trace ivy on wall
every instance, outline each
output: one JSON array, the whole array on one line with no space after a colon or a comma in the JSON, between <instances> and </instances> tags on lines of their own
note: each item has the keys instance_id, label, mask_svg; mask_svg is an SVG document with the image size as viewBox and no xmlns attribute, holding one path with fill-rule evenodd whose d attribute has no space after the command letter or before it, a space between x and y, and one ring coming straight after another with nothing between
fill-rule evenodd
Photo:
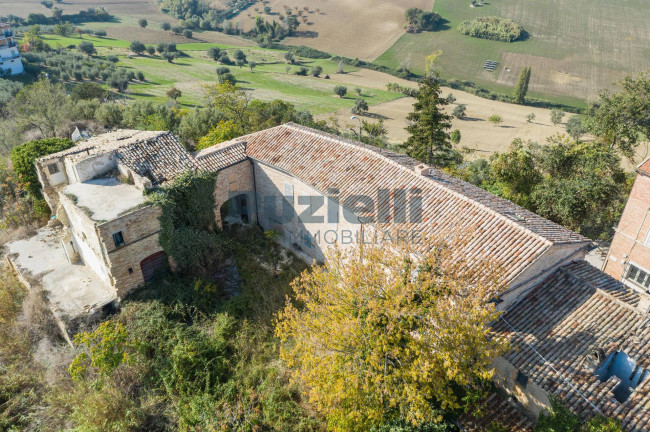
<instances>
[{"instance_id":1,"label":"ivy on wall","mask_svg":"<svg viewBox=\"0 0 650 432\"><path fill-rule=\"evenodd\" d=\"M182 274L208 276L217 263L221 262L231 250L232 246L226 236L218 228L215 217L215 200L214 193L216 181L216 173L187 171L174 179L170 185L163 187L151 195L150 201L160 206L162 211L160 218L161 230L159 237L160 245L166 253L175 263L178 269Z\"/></svg>"}]
</instances>

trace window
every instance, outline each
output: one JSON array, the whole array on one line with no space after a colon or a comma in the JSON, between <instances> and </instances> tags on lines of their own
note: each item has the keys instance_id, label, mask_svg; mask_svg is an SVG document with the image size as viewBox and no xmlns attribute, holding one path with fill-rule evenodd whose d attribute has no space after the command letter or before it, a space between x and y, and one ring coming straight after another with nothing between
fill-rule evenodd
<instances>
[{"instance_id":1,"label":"window","mask_svg":"<svg viewBox=\"0 0 650 432\"><path fill-rule=\"evenodd\" d=\"M57 163L54 163L47 166L48 170L48 171L50 175L55 174L60 172L59 168Z\"/></svg>"},{"instance_id":2,"label":"window","mask_svg":"<svg viewBox=\"0 0 650 432\"><path fill-rule=\"evenodd\" d=\"M121 231L112 235L115 246L115 247L119 247L125 244L122 233Z\"/></svg>"},{"instance_id":3,"label":"window","mask_svg":"<svg viewBox=\"0 0 650 432\"><path fill-rule=\"evenodd\" d=\"M520 371L519 370L516 378L516 382L521 386L525 388L527 384L528 380L528 377Z\"/></svg>"},{"instance_id":4,"label":"window","mask_svg":"<svg viewBox=\"0 0 650 432\"><path fill-rule=\"evenodd\" d=\"M634 264L630 263L626 273L624 279L637 285L645 289L646 290L650 289L650 274L644 270L643 270Z\"/></svg>"},{"instance_id":5,"label":"window","mask_svg":"<svg viewBox=\"0 0 650 432\"><path fill-rule=\"evenodd\" d=\"M309 234L303 232L302 235L303 244L307 247L310 248L314 247L313 246L311 238Z\"/></svg>"}]
</instances>

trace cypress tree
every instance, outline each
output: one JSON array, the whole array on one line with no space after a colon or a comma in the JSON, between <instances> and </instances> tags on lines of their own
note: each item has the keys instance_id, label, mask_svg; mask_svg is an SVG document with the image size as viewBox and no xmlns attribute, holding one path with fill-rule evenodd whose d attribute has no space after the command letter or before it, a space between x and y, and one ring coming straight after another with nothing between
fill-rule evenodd
<instances>
[{"instance_id":1,"label":"cypress tree","mask_svg":"<svg viewBox=\"0 0 650 432\"><path fill-rule=\"evenodd\" d=\"M411 123L406 129L410 135L407 141L401 146L409 156L428 164L443 167L451 166L462 161L462 156L453 149L448 131L451 127L451 117L443 111L443 107L449 103L441 97L440 84L436 76L429 74L424 79L419 88L414 105L414 111L406 117Z\"/></svg>"},{"instance_id":2,"label":"cypress tree","mask_svg":"<svg viewBox=\"0 0 650 432\"><path fill-rule=\"evenodd\" d=\"M524 103L525 99L528 89L531 73L531 67L524 67L521 71L519 78L514 91L515 102L520 104Z\"/></svg>"}]
</instances>

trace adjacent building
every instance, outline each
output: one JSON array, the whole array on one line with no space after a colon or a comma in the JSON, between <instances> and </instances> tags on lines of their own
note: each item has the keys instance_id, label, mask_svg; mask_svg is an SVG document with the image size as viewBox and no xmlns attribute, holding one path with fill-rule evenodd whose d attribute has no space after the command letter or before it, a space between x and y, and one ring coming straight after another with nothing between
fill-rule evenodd
<instances>
[{"instance_id":1,"label":"adjacent building","mask_svg":"<svg viewBox=\"0 0 650 432\"><path fill-rule=\"evenodd\" d=\"M0 23L0 73L7 73L11 75L19 74L24 72L24 69L15 38L15 35L10 25L4 23Z\"/></svg>"},{"instance_id":2,"label":"adjacent building","mask_svg":"<svg viewBox=\"0 0 650 432\"><path fill-rule=\"evenodd\" d=\"M602 269L614 278L620 280L625 284L633 289L645 292L650 291L650 159L647 159L636 168L637 175L629 197L619 222L615 229L615 233L604 264Z\"/></svg>"}]
</instances>

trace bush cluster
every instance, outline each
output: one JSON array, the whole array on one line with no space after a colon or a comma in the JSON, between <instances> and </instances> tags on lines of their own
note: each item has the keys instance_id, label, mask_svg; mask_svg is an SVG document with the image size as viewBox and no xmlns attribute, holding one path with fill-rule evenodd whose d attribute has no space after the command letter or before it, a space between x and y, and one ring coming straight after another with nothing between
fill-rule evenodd
<instances>
[{"instance_id":1,"label":"bush cluster","mask_svg":"<svg viewBox=\"0 0 650 432\"><path fill-rule=\"evenodd\" d=\"M492 17L478 17L472 20L462 22L458 27L458 31L463 34L473 37L506 42L511 42L525 38L527 33L522 26L509 19L491 16Z\"/></svg>"},{"instance_id":2,"label":"bush cluster","mask_svg":"<svg viewBox=\"0 0 650 432\"><path fill-rule=\"evenodd\" d=\"M405 28L408 33L418 33L424 31L434 31L443 20L440 15L432 11L426 11L413 7L405 11L406 24Z\"/></svg>"}]
</instances>

